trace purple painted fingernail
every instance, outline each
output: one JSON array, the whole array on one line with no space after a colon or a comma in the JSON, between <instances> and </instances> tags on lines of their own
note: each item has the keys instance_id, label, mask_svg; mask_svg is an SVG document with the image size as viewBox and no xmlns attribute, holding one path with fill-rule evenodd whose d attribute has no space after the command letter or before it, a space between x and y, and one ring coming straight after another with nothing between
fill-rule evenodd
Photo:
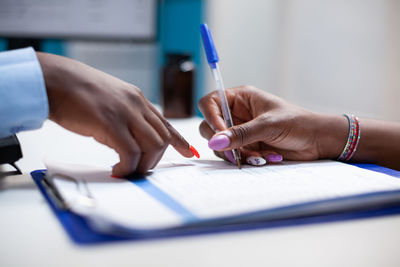
<instances>
[{"instance_id":1,"label":"purple painted fingernail","mask_svg":"<svg viewBox=\"0 0 400 267\"><path fill-rule=\"evenodd\" d=\"M224 153L225 155L232 164L237 165L237 163L235 159L234 158L233 152L230 150L228 151L224 151Z\"/></svg>"},{"instance_id":2,"label":"purple painted fingernail","mask_svg":"<svg viewBox=\"0 0 400 267\"><path fill-rule=\"evenodd\" d=\"M249 165L257 166L261 166L266 164L266 160L264 158L256 156L251 156L247 158L246 161Z\"/></svg>"},{"instance_id":3,"label":"purple painted fingernail","mask_svg":"<svg viewBox=\"0 0 400 267\"><path fill-rule=\"evenodd\" d=\"M225 148L229 146L230 142L230 141L229 137L223 134L218 134L220 135L216 135L209 140L208 145L210 149L216 150L220 150Z\"/></svg>"},{"instance_id":4,"label":"purple painted fingernail","mask_svg":"<svg viewBox=\"0 0 400 267\"><path fill-rule=\"evenodd\" d=\"M276 154L270 154L266 156L267 163L268 162L272 162L270 163L279 162L283 160L283 159L282 155Z\"/></svg>"}]
</instances>

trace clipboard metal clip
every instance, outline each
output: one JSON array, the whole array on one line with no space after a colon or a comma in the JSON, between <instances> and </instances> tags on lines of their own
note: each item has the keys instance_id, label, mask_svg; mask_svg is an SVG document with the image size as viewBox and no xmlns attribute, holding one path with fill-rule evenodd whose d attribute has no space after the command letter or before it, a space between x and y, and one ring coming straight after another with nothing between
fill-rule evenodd
<instances>
[{"instance_id":1,"label":"clipboard metal clip","mask_svg":"<svg viewBox=\"0 0 400 267\"><path fill-rule=\"evenodd\" d=\"M42 183L49 196L53 201L58 208L64 210L71 210L72 205L78 205L85 208L96 208L96 201L89 189L85 181L81 179L74 178L74 177L63 174L56 173L51 175L45 174L42 180ZM78 197L73 199L71 203L65 199L57 188L54 182L54 179L61 179L66 180L72 182L76 185L76 189L78 193Z\"/></svg>"}]
</instances>

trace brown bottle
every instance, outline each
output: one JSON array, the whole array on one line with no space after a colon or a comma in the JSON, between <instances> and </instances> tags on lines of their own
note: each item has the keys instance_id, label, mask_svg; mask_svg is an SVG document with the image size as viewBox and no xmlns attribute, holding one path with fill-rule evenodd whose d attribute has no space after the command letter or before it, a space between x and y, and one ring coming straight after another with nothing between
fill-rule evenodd
<instances>
[{"instance_id":1,"label":"brown bottle","mask_svg":"<svg viewBox=\"0 0 400 267\"><path fill-rule=\"evenodd\" d=\"M184 118L191 117L194 109L193 104L193 98L194 76L195 72L194 68L194 64L191 60L190 55L184 54L167 54L167 63L162 71L162 80L161 86L162 92L163 114L166 118Z\"/></svg>"}]
</instances>

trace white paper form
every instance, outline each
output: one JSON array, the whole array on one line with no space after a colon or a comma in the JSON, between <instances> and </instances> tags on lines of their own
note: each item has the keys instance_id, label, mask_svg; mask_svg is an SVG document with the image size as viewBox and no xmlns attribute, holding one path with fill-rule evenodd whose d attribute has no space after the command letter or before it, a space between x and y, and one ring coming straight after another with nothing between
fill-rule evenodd
<instances>
[{"instance_id":1,"label":"white paper form","mask_svg":"<svg viewBox=\"0 0 400 267\"><path fill-rule=\"evenodd\" d=\"M156 229L181 226L185 223L236 215L315 201L388 190L400 190L400 179L384 174L374 172L338 162L330 161L306 162L288 162L260 167L244 166L240 171L237 167L218 160L180 160L172 162L161 162L145 179L128 181L129 180L109 178L110 170L100 170L95 168L70 165L51 164L47 165L49 173L62 173L85 181L86 186L95 200L96 208L85 208L77 200L76 186L67 181L60 179L55 179L56 186L75 212L88 217L95 217L97 222L101 220L128 228L139 229Z\"/></svg>"},{"instance_id":2,"label":"white paper form","mask_svg":"<svg viewBox=\"0 0 400 267\"><path fill-rule=\"evenodd\" d=\"M148 179L163 191L170 195L199 218L210 218L224 216L228 216L308 202L373 192L400 189L400 179L388 175L367 170L343 163L332 161L300 162L287 162L280 164L257 167L246 165L240 170L235 166L219 161L188 160L185 164L160 164Z\"/></svg>"}]
</instances>

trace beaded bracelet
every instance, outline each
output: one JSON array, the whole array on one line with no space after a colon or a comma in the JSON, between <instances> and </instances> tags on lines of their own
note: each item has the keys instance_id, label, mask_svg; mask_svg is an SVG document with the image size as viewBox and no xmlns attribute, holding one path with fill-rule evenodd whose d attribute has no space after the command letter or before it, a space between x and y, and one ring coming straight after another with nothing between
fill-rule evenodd
<instances>
[{"instance_id":1,"label":"beaded bracelet","mask_svg":"<svg viewBox=\"0 0 400 267\"><path fill-rule=\"evenodd\" d=\"M347 142L341 154L338 158L339 161L348 161L352 158L356 151L359 143L361 131L359 125L359 119L355 115L349 114L351 115L345 114L343 115L348 119L349 125L349 133L348 137Z\"/></svg>"}]
</instances>

